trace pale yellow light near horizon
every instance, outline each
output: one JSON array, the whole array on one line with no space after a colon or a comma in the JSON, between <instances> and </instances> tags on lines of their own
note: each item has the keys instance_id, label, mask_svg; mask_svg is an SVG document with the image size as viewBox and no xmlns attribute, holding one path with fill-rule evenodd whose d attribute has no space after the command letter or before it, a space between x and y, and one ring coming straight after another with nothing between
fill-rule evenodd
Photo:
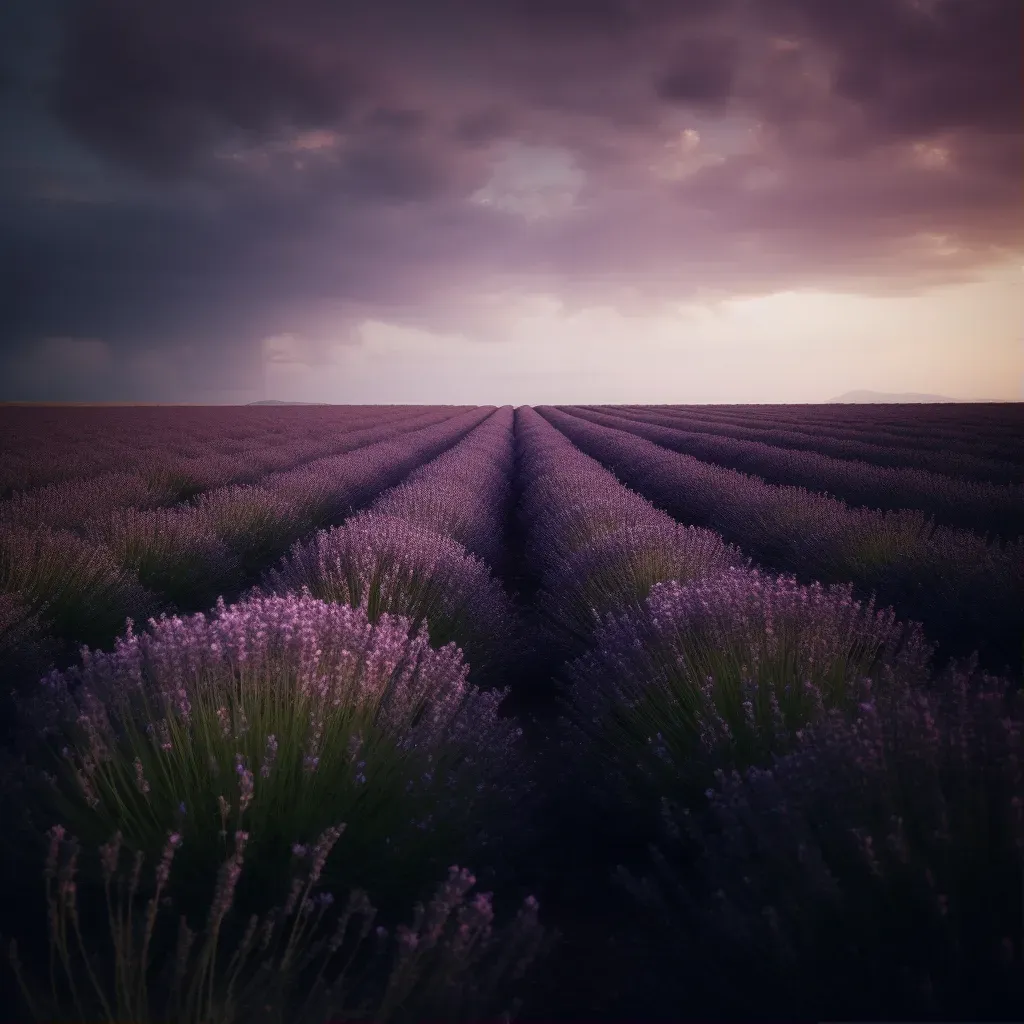
<instances>
[{"instance_id":1,"label":"pale yellow light near horizon","mask_svg":"<svg viewBox=\"0 0 1024 1024\"><path fill-rule=\"evenodd\" d=\"M1019 260L993 268L972 283L937 288L916 296L880 297L792 290L759 297L662 306L639 318L605 307L568 313L554 295L534 295L493 300L486 308L495 328L487 340L438 333L377 320L365 320L358 329L359 343L328 345L331 363L311 367L302 360L300 339L275 348L276 361L267 364L267 396L285 400L489 403L820 402L850 390L939 393L954 398L1024 401L1024 309ZM280 348L294 347L297 359L282 361Z\"/></svg>"}]
</instances>

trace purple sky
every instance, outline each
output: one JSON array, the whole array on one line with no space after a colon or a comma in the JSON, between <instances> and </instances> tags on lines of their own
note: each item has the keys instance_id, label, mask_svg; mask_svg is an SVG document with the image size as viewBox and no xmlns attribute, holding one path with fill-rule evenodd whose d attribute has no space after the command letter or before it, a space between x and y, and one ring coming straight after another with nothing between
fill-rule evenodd
<instances>
[{"instance_id":1,"label":"purple sky","mask_svg":"<svg viewBox=\"0 0 1024 1024\"><path fill-rule=\"evenodd\" d=\"M1024 400L1022 4L1017 0L517 0L6 0L0 17L0 305L0 399L232 402L258 400L467 402L820 401L856 388Z\"/></svg>"}]
</instances>

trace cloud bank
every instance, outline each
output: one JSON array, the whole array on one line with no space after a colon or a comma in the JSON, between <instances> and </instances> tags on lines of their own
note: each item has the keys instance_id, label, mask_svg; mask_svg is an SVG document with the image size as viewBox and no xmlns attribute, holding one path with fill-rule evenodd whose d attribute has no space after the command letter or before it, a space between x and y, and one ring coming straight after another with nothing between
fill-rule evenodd
<instances>
[{"instance_id":1,"label":"cloud bank","mask_svg":"<svg viewBox=\"0 0 1024 1024\"><path fill-rule=\"evenodd\" d=\"M640 323L720 303L794 291L903 298L984 279L993 269L1022 263L1021 5L1013 0L860 0L855 6L808 0L378 0L374 5L337 0L147 0L40 1L8 8L0 66L0 127L18 143L0 162L0 358L21 369L15 390L46 390L45 367L59 364L44 339L100 338L110 365L97 372L121 398L150 381L168 393L265 391L268 371L344 364L374 322L417 333L405 338L459 338L490 347L517 345L525 303L553 301L567 318L599 308ZM541 359L524 345L522 362ZM573 370L557 359L548 372Z\"/></svg>"}]
</instances>

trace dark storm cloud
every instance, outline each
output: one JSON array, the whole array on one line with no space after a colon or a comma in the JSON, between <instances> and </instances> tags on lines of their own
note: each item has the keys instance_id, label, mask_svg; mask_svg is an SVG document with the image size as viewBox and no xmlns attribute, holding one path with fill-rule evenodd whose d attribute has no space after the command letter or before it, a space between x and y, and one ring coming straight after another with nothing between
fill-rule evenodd
<instances>
[{"instance_id":1,"label":"dark storm cloud","mask_svg":"<svg viewBox=\"0 0 1024 1024\"><path fill-rule=\"evenodd\" d=\"M489 143L499 139L511 132L514 122L513 116L507 108L492 106L487 108L474 110L460 117L455 125L454 136L457 141L472 146Z\"/></svg>"},{"instance_id":2,"label":"dark storm cloud","mask_svg":"<svg viewBox=\"0 0 1024 1024\"><path fill-rule=\"evenodd\" d=\"M571 102L575 94L603 95L602 82L649 75L652 93L672 102L719 103L736 91L752 113L785 122L787 110L776 96L804 73L808 51L832 63L832 112L852 103L878 134L930 133L954 126L1019 131L1021 6L1013 0L867 0L848 5L805 0L631 2L623 0L500 0L485 4L446 0L427 5L403 0L372 4L310 0L206 3L120 0L87 0L71 9L59 72L55 107L63 122L91 147L155 175L181 173L198 155L237 133L259 137L287 128L351 126L361 112L366 126L391 118L396 127L419 128L430 112L386 105L389 92L409 99L438 80L454 83L464 98L478 90L503 92L510 101L526 96ZM780 35L806 51L763 55ZM794 91L792 116L807 111L807 89ZM741 60L756 70L744 83L736 73ZM624 94L618 102L627 107L636 99Z\"/></svg>"},{"instance_id":3,"label":"dark storm cloud","mask_svg":"<svg viewBox=\"0 0 1024 1024\"><path fill-rule=\"evenodd\" d=\"M658 84L658 93L665 100L690 102L702 105L716 106L728 100L732 93L739 54L735 39L724 37L711 38L695 38L686 40L675 57L671 68Z\"/></svg>"},{"instance_id":4,"label":"dark storm cloud","mask_svg":"<svg viewBox=\"0 0 1024 1024\"><path fill-rule=\"evenodd\" d=\"M241 4L212 4L185 0L140 4L132 0L93 0L78 7L69 20L55 101L58 117L82 139L104 152L154 176L171 176L188 170L198 155L231 132L262 134L283 126L300 127L342 122L362 85L352 57L331 47L318 47L308 32L292 31L286 7L275 23L261 18L258 4L251 18Z\"/></svg>"},{"instance_id":5,"label":"dark storm cloud","mask_svg":"<svg viewBox=\"0 0 1024 1024\"><path fill-rule=\"evenodd\" d=\"M900 3L889 0L862 0L855 4L812 3L807 0L774 0L781 23L807 33L838 57L835 93L868 109L878 129L892 134L927 133L957 126L1020 133L1022 108L1021 39L1024 28L1024 6L1011 0L924 0Z\"/></svg>"},{"instance_id":6,"label":"dark storm cloud","mask_svg":"<svg viewBox=\"0 0 1024 1024\"><path fill-rule=\"evenodd\" d=\"M37 76L48 84L37 109L10 110L7 122L27 141L16 159L0 157L0 225L9 244L0 251L0 335L5 346L30 346L40 337L103 338L121 352L147 345L250 345L262 335L315 328L326 308L341 335L362 315L488 336L473 297L490 286L535 287L559 294L572 309L592 302L685 299L695 288L750 292L793 285L888 290L963 278L996 253L1020 249L1021 6L1016 0L861 0L851 5L816 0L414 0L218 0L84 0L66 5ZM555 205L570 191L576 204L568 213L528 218L512 183L494 185L503 159L521 176L534 165ZM917 234L953 239L959 254L941 261L914 245ZM17 92L19 71L0 60L0 105ZM23 127L32 116L47 128L30 147ZM508 190L485 207L471 200L489 189ZM535 148L508 156L510 142Z\"/></svg>"}]
</instances>

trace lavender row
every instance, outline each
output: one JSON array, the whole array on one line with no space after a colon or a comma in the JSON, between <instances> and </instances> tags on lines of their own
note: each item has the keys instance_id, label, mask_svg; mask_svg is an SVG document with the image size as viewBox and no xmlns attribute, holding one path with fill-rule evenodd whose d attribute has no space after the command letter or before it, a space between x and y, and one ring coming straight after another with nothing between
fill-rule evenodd
<instances>
[{"instance_id":1,"label":"lavender row","mask_svg":"<svg viewBox=\"0 0 1024 1024\"><path fill-rule=\"evenodd\" d=\"M214 454L237 454L237 444L244 438L261 445L279 437L264 415L245 424L248 429L238 430L242 416L225 416L226 409L217 418L188 416L179 408L176 421L167 417L167 410L144 408L107 409L73 408L54 410L46 408L17 408L4 410L0 425L4 453L0 462L0 493L5 494L68 479L79 479L114 469L140 468L157 453L166 459L187 459L203 452Z\"/></svg>"},{"instance_id":2,"label":"lavender row","mask_svg":"<svg viewBox=\"0 0 1024 1024\"><path fill-rule=\"evenodd\" d=\"M951 433L978 432L999 440L1016 437L1024 423L1024 403L1008 403L966 404L869 404L783 405L637 406L633 408L672 408L728 418L755 418L797 423L830 425L837 424L854 428L874 427L879 429L919 433L934 429Z\"/></svg>"},{"instance_id":3,"label":"lavender row","mask_svg":"<svg viewBox=\"0 0 1024 1024\"><path fill-rule=\"evenodd\" d=\"M424 415L425 410L413 409L396 416L344 416L327 423L291 424L293 431L282 434L279 429L255 433L245 439L194 439L185 444L173 444L159 433L139 436L136 443L127 437L114 448L78 441L63 446L55 442L49 454L32 459L33 468L46 473L47 460L56 455L59 464L70 462L77 471L54 482L15 492L0 504L5 519L21 516L31 518L35 511L72 500L80 488L87 499L94 497L108 485L116 489L127 474L137 481L133 488L147 487L155 491L154 501L169 495L168 501L184 500L204 490L230 483L251 483L263 475L342 451L351 437L370 436L382 428L397 428ZM89 459L101 459L93 466Z\"/></svg>"},{"instance_id":4,"label":"lavender row","mask_svg":"<svg viewBox=\"0 0 1024 1024\"><path fill-rule=\"evenodd\" d=\"M375 500L370 508L376 513L419 523L458 542L492 566L497 565L503 555L506 508L509 500L514 463L513 425L514 413L511 406L504 406L452 448L410 474L407 479Z\"/></svg>"},{"instance_id":5,"label":"lavender row","mask_svg":"<svg viewBox=\"0 0 1024 1024\"><path fill-rule=\"evenodd\" d=\"M760 441L778 448L806 450L841 459L864 461L874 465L896 468L912 468L986 482L1016 484L1021 481L1022 473L1020 467L1006 460L984 459L969 455L922 450L880 443L876 435L869 435L866 440L838 436L834 430L821 431L793 428L770 420L713 418L701 409L685 410L668 407L652 407L648 409L630 408L615 409L648 420L683 429L745 440Z\"/></svg>"},{"instance_id":6,"label":"lavender row","mask_svg":"<svg viewBox=\"0 0 1024 1024\"><path fill-rule=\"evenodd\" d=\"M695 423L702 422L709 429L751 429L797 435L837 443L841 442L891 449L902 457L920 459L929 456L943 460L935 468L941 472L951 472L953 467L974 471L990 467L989 471L1011 472L1014 480L1020 481L1024 454L1019 438L1020 432L1010 432L993 436L962 423L955 423L956 431L923 424L917 427L881 423L860 417L847 421L826 416L805 418L799 413L773 413L757 407L738 408L730 413L710 412L704 407L660 407L646 410Z\"/></svg>"},{"instance_id":7,"label":"lavender row","mask_svg":"<svg viewBox=\"0 0 1024 1024\"><path fill-rule=\"evenodd\" d=\"M0 592L16 596L26 616L38 616L61 641L101 646L121 631L126 617L144 617L166 602L185 607L207 606L218 593L231 592L307 532L346 515L423 462L441 453L489 414L476 408L404 435L266 477L259 486L233 486L206 493L195 504L166 509L120 511L85 538L61 529L0 527Z\"/></svg>"},{"instance_id":8,"label":"lavender row","mask_svg":"<svg viewBox=\"0 0 1024 1024\"><path fill-rule=\"evenodd\" d=\"M1004 909L1021 905L1020 851L1024 848L1024 707L1013 683L954 668L932 677L933 650L918 624L900 622L894 610L856 600L850 584L823 586L736 565L680 582L655 583L642 603L628 601L601 622L584 653L566 667L561 699L569 732L547 773L571 785L573 797L558 807L566 829L585 833L589 850L605 850L604 863L623 863L636 852L620 838L649 839L661 804L668 828L659 835L654 879L619 869L620 879L648 914L618 950L616 964L634 979L627 1004L631 1017L668 1019L684 1004L692 1015L787 1016L828 1019L854 1011L862 1018L934 1015L955 1002L962 1017L975 1016L981 998L1004 1009L1024 994L1013 954L1023 936L1018 915ZM555 467L572 459L564 445Z\"/></svg>"},{"instance_id":9,"label":"lavender row","mask_svg":"<svg viewBox=\"0 0 1024 1024\"><path fill-rule=\"evenodd\" d=\"M8 407L0 411L0 437L5 451L0 466L5 475L16 465L32 464L48 458L56 468L76 457L89 465L95 462L116 465L118 460L157 448L185 455L208 449L233 455L241 446L292 441L299 437L315 438L319 434L336 432L338 426L357 428L403 414L403 407L315 407L268 409L241 407L124 407ZM45 475L45 465L36 465L33 473ZM80 475L83 469L73 469L73 475Z\"/></svg>"},{"instance_id":10,"label":"lavender row","mask_svg":"<svg viewBox=\"0 0 1024 1024\"><path fill-rule=\"evenodd\" d=\"M796 485L829 493L846 502L884 509L917 508L944 524L969 528L1011 538L1024 533L1024 484L1002 485L968 481L920 470L879 467L866 462L835 459L811 452L782 449L769 443L731 438L689 429L683 420L679 427L661 425L665 420L652 414L609 413L567 406L569 412L607 426L625 429L669 449L726 467L757 475L770 483Z\"/></svg>"},{"instance_id":11,"label":"lavender row","mask_svg":"<svg viewBox=\"0 0 1024 1024\"><path fill-rule=\"evenodd\" d=\"M628 432L599 425L551 407L541 407L540 413L578 446L620 475L624 480L680 520L716 529L768 567L824 582L853 582L861 593L875 592L882 604L893 605L902 619L921 620L946 653L966 654L977 647L984 662L1001 670L1007 665L1019 666L1024 625L1024 542L990 542L970 531L936 526L918 511L879 512L848 506L834 498L800 488L778 486L665 449Z\"/></svg>"},{"instance_id":12,"label":"lavender row","mask_svg":"<svg viewBox=\"0 0 1024 1024\"><path fill-rule=\"evenodd\" d=\"M561 656L585 648L604 613L642 604L653 584L669 579L682 580L707 576L747 562L740 552L711 530L682 526L617 480L614 475L576 447L532 409L524 406L516 411L520 469L525 481L520 508L526 530L527 556L542 584L537 601Z\"/></svg>"},{"instance_id":13,"label":"lavender row","mask_svg":"<svg viewBox=\"0 0 1024 1024\"><path fill-rule=\"evenodd\" d=\"M256 433L245 440L194 439L187 444L173 445L159 434L141 435L136 443L128 438L114 448L78 442L63 446L56 444L31 462L34 470L48 474L47 464L56 454L57 464L70 464L75 471L56 481L12 493L3 504L4 518L31 517L35 511L70 500L73 504L79 487L88 501L106 487L117 488L123 476L131 474L134 489L149 487L156 502L184 500L204 490L230 483L251 483L263 475L342 450L351 435L369 434L383 427L399 425L412 417L405 413L397 417L343 417L326 424L295 425L294 433L281 435L278 431Z\"/></svg>"},{"instance_id":14,"label":"lavender row","mask_svg":"<svg viewBox=\"0 0 1024 1024\"><path fill-rule=\"evenodd\" d=\"M134 467L37 487L0 502L0 522L20 526L41 525L78 532L93 531L117 511L135 509L154 509L227 486L258 484L261 479L324 458L345 453L433 422L452 412L435 409L415 412L358 429L343 428L318 438L299 439L270 449L249 446L236 456L214 458L194 453L184 460L157 453L152 459L137 459Z\"/></svg>"},{"instance_id":15,"label":"lavender row","mask_svg":"<svg viewBox=\"0 0 1024 1024\"><path fill-rule=\"evenodd\" d=\"M708 409L723 415L748 415L763 416L795 422L820 423L840 423L856 427L867 425L919 431L935 427L960 431L966 428L990 432L994 437L1017 436L1024 425L1024 402L995 402L976 404L967 403L871 404L846 405L842 403L801 405L723 405L707 407L694 406L677 408Z\"/></svg>"},{"instance_id":16,"label":"lavender row","mask_svg":"<svg viewBox=\"0 0 1024 1024\"><path fill-rule=\"evenodd\" d=\"M718 771L765 765L795 749L804 730L834 714L855 721L872 686L880 695L922 686L928 680L932 651L919 625L899 622L894 611L856 600L851 585L807 585L750 568L747 559L709 530L681 527L586 456L533 410L519 409L517 435L525 484L522 509L528 525L528 550L540 566L545 585L542 598L562 633L561 655L582 652L559 673L558 697L565 733L548 747L547 775L558 780L551 813L568 835L558 847L576 877L593 870L595 880L613 864L630 862L656 834L659 803L664 797L698 807ZM651 931L643 929L631 937L637 955ZM633 977L632 999L647 985L638 971ZM674 1009L661 1002L654 1017L670 1016Z\"/></svg>"},{"instance_id":17,"label":"lavender row","mask_svg":"<svg viewBox=\"0 0 1024 1024\"><path fill-rule=\"evenodd\" d=\"M472 409L452 416L448 410L425 413L426 423L404 434L390 427L380 428L379 439L358 448L264 477L257 485L224 487L202 494L193 504L169 509L119 514L97 534L97 539L128 556L143 582L172 602L198 606L256 573L302 536L351 514L383 489L390 487L414 468L449 447L489 414L486 410ZM152 569L131 556L135 544L155 558ZM182 587L174 586L176 572L182 572Z\"/></svg>"},{"instance_id":18,"label":"lavender row","mask_svg":"<svg viewBox=\"0 0 1024 1024\"><path fill-rule=\"evenodd\" d=\"M296 544L290 555L264 578L263 589L278 595L306 590L314 597L363 607L373 620L384 613L405 615L414 629L426 628L433 644L455 643L466 653L475 681L493 681L502 662L508 662L514 631L513 608L500 583L493 576L487 563L501 555L512 464L512 409L504 406L452 448L413 472L406 480L381 494L366 511L358 513L342 526L321 532L306 542Z\"/></svg>"}]
</instances>

